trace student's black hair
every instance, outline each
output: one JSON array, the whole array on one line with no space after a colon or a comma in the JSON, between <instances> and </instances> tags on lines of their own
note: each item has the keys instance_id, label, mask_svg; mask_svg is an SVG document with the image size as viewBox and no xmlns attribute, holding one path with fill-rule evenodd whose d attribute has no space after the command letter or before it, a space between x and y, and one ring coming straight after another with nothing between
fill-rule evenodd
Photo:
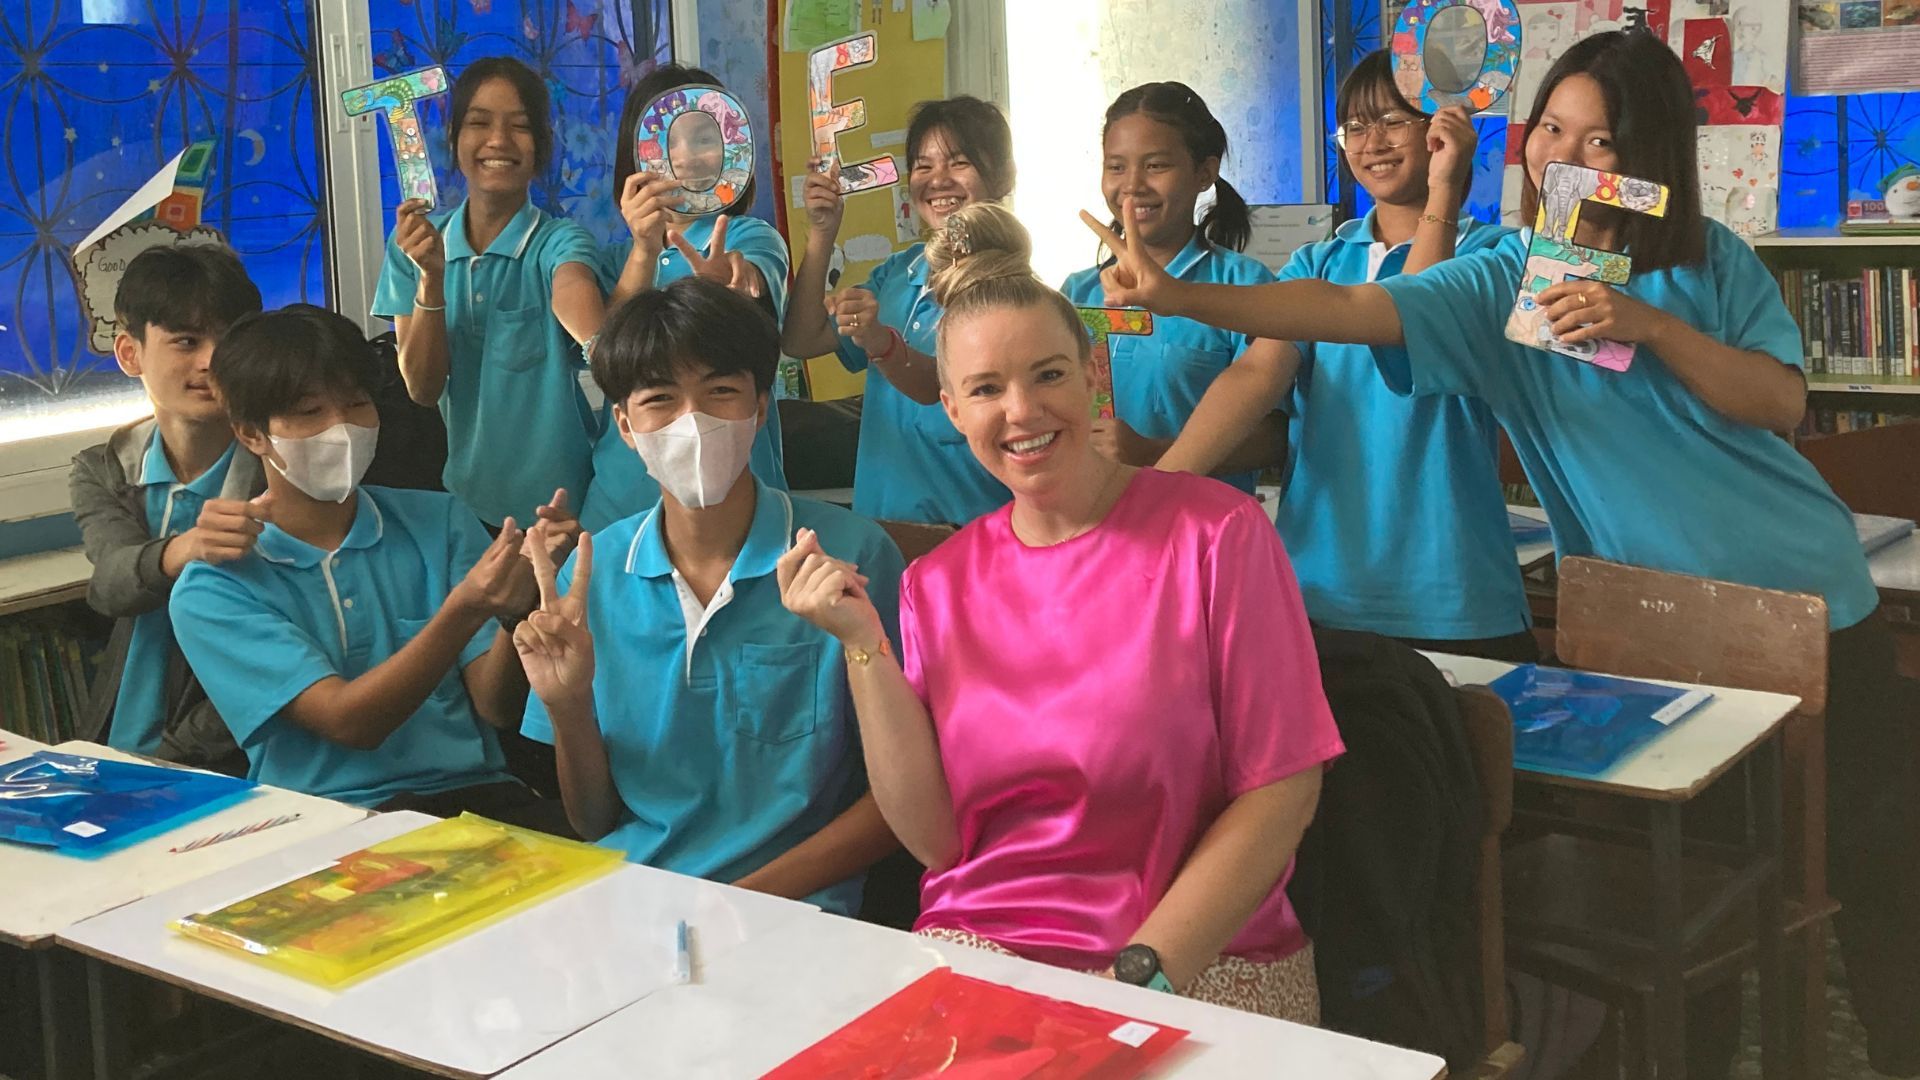
<instances>
[{"instance_id":1,"label":"student's black hair","mask_svg":"<svg viewBox=\"0 0 1920 1080\"><path fill-rule=\"evenodd\" d=\"M263 309L261 294L235 253L221 244L185 244L147 248L128 262L116 290L114 308L118 330L143 340L148 325L209 336L224 332L234 321Z\"/></svg>"},{"instance_id":2,"label":"student's black hair","mask_svg":"<svg viewBox=\"0 0 1920 1080\"><path fill-rule=\"evenodd\" d=\"M1605 104L1619 172L1666 185L1670 191L1665 218L1621 212L1622 235L1637 270L1648 271L1697 264L1705 259L1705 226L1702 214L1697 163L1695 98L1683 64L1673 51L1650 33L1639 29L1598 33L1575 44L1554 63L1540 88L1525 127L1528 139L1536 129L1554 90L1565 79L1582 73L1597 81ZM1522 181L1522 220L1531 226L1536 216L1539 192L1530 173Z\"/></svg>"},{"instance_id":3,"label":"student's black hair","mask_svg":"<svg viewBox=\"0 0 1920 1080\"><path fill-rule=\"evenodd\" d=\"M951 152L969 161L984 181L989 199L1002 199L1012 192L1016 178L1011 132L1007 121L997 106L970 95L959 95L951 98L921 101L911 108L905 143L906 160L903 164L909 176L925 140L936 131L943 133Z\"/></svg>"},{"instance_id":4,"label":"student's black hair","mask_svg":"<svg viewBox=\"0 0 1920 1080\"><path fill-rule=\"evenodd\" d=\"M1369 53L1356 62L1342 82L1337 93L1335 117L1337 125L1352 120L1370 121L1391 112L1399 111L1418 117L1430 115L1405 98L1394 79L1394 60L1389 50L1383 48Z\"/></svg>"},{"instance_id":5,"label":"student's black hair","mask_svg":"<svg viewBox=\"0 0 1920 1080\"><path fill-rule=\"evenodd\" d=\"M638 81L628 93L618 126L613 191L616 203L624 190L627 180L636 171L635 131L642 112L661 95L684 86L701 84L723 86L711 71L670 62L656 67ZM743 209L753 207L757 197L757 177L750 176L747 184L736 199L735 206ZM755 132L755 140L771 138L769 133Z\"/></svg>"},{"instance_id":6,"label":"student's black hair","mask_svg":"<svg viewBox=\"0 0 1920 1080\"><path fill-rule=\"evenodd\" d=\"M1223 163L1228 153L1228 135L1198 93L1184 83L1170 81L1141 84L1121 93L1107 109L1101 137L1110 125L1127 116L1142 114L1179 131L1196 165L1211 157ZM1243 250L1251 237L1250 212L1244 199L1223 176L1216 176L1215 203L1198 227L1212 244L1238 251Z\"/></svg>"},{"instance_id":7,"label":"student's black hair","mask_svg":"<svg viewBox=\"0 0 1920 1080\"><path fill-rule=\"evenodd\" d=\"M544 174L552 160L554 141L550 95L545 81L534 70L515 58L503 56L489 56L475 61L465 67L453 84L447 145L457 164L459 135L475 95L481 86L492 79L504 79L513 86L526 112L535 150L535 171Z\"/></svg>"},{"instance_id":8,"label":"student's black hair","mask_svg":"<svg viewBox=\"0 0 1920 1080\"><path fill-rule=\"evenodd\" d=\"M343 399L374 392L379 380L376 351L354 323L342 315L312 305L294 304L277 310L250 315L235 322L216 346L210 365L210 378L234 423L265 430L272 418L289 414L306 395L327 394Z\"/></svg>"},{"instance_id":9,"label":"student's black hair","mask_svg":"<svg viewBox=\"0 0 1920 1080\"><path fill-rule=\"evenodd\" d=\"M779 330L770 315L751 299L721 284L689 276L660 289L642 292L615 308L608 316L592 346L591 367L594 380L609 401L622 405L635 390L674 382L689 366L697 365L722 375L749 373L758 394L771 394L780 354Z\"/></svg>"}]
</instances>

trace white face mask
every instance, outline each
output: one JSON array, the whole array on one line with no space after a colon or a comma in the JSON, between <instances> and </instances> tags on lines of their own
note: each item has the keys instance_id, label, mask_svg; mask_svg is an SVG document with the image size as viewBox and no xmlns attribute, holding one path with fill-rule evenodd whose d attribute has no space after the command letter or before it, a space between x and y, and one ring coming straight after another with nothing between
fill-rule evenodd
<instances>
[{"instance_id":1,"label":"white face mask","mask_svg":"<svg viewBox=\"0 0 1920 1080\"><path fill-rule=\"evenodd\" d=\"M342 503L354 492L371 463L377 443L379 427L364 427L342 422L312 436L301 438L269 437L273 448L286 464L284 469L269 459L268 464L300 490L315 500Z\"/></svg>"},{"instance_id":2,"label":"white face mask","mask_svg":"<svg viewBox=\"0 0 1920 1080\"><path fill-rule=\"evenodd\" d=\"M655 432L632 432L636 448L650 475L683 506L693 509L706 509L721 502L748 466L758 427L758 417L732 421L696 411L683 414Z\"/></svg>"}]
</instances>

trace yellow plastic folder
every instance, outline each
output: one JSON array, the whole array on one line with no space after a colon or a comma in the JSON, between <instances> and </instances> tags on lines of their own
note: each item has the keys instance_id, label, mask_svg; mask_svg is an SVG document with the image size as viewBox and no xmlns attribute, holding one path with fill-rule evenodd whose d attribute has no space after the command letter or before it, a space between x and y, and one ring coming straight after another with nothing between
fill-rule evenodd
<instances>
[{"instance_id":1,"label":"yellow plastic folder","mask_svg":"<svg viewBox=\"0 0 1920 1080\"><path fill-rule=\"evenodd\" d=\"M332 865L214 911L183 917L172 926L187 936L243 953L272 968L326 987L340 987L613 869L623 861L620 852L502 824L470 813L394 837L340 858Z\"/></svg>"}]
</instances>

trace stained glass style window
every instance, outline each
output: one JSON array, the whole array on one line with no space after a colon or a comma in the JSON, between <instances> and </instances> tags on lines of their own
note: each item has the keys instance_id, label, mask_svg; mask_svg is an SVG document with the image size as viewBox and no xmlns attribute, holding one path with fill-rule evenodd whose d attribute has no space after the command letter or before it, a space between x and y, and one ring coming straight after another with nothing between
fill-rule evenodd
<instances>
[{"instance_id":1,"label":"stained glass style window","mask_svg":"<svg viewBox=\"0 0 1920 1080\"><path fill-rule=\"evenodd\" d=\"M316 134L308 0L267 3L224 0L9 0L0 6L0 243L0 442L119 420L142 401L139 383L123 375L110 357L91 352L70 249L168 161L197 140L214 140L201 218L237 248L270 307L296 301L326 303L325 210Z\"/></svg>"},{"instance_id":2,"label":"stained glass style window","mask_svg":"<svg viewBox=\"0 0 1920 1080\"><path fill-rule=\"evenodd\" d=\"M438 64L455 77L468 62L501 54L522 60L545 78L552 98L555 147L547 172L533 181L532 198L542 210L577 221L598 238L611 238L623 229L613 198L612 186L618 124L628 88L672 54L667 0L370 0L374 71L380 77ZM464 197L464 183L452 161L446 139L450 96L422 102L420 113L443 203L451 207ZM400 199L388 144L383 135L380 152L384 219L388 224Z\"/></svg>"},{"instance_id":3,"label":"stained glass style window","mask_svg":"<svg viewBox=\"0 0 1920 1080\"><path fill-rule=\"evenodd\" d=\"M1782 226L1832 226L1844 219L1848 200L1879 198L1883 178L1903 165L1920 164L1920 92L1823 97L1788 97L1784 125L1781 169L1780 222Z\"/></svg>"}]
</instances>

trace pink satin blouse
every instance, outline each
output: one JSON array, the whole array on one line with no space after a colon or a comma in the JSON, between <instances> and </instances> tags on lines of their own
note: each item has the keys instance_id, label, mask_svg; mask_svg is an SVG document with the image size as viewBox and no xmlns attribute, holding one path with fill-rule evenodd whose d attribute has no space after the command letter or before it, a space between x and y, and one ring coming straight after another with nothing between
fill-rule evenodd
<instances>
[{"instance_id":1,"label":"pink satin blouse","mask_svg":"<svg viewBox=\"0 0 1920 1080\"><path fill-rule=\"evenodd\" d=\"M1302 601L1278 534L1253 498L1212 479L1142 469L1101 525L1051 548L1029 548L1012 533L1009 506L976 520L908 569L900 597L904 671L933 717L960 830L961 854L956 866L923 879L921 928L965 929L1040 962L1088 970L1107 967L1166 892L1199 840L1233 798L1338 756L1344 749L1325 701ZM1303 948L1306 939L1284 894L1285 876L1225 951L1261 962Z\"/></svg>"}]
</instances>

